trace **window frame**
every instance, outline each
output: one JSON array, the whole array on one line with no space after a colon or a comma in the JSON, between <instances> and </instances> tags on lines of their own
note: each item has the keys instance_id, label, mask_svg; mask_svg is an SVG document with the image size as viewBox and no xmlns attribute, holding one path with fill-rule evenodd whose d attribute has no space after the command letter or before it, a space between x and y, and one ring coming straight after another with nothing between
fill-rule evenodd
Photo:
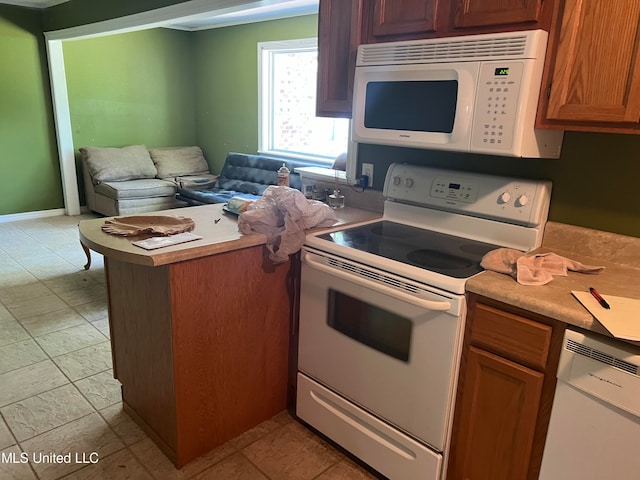
<instances>
[{"instance_id":1,"label":"window frame","mask_svg":"<svg viewBox=\"0 0 640 480\"><path fill-rule=\"evenodd\" d=\"M305 51L313 51L317 52L318 44L316 37L275 41L259 42L257 46L258 54L258 153L266 155L305 160L321 163L331 166L336 157L291 152L273 149L274 132L270 117L273 105L273 99L271 93L273 89L274 75L272 58L274 54L290 51L296 52Z\"/></svg>"}]
</instances>

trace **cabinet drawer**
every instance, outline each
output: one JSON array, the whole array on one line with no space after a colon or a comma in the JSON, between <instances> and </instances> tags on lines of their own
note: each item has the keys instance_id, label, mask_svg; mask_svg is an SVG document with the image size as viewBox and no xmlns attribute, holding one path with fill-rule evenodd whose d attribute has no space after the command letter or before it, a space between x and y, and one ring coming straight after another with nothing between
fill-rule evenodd
<instances>
[{"instance_id":1,"label":"cabinet drawer","mask_svg":"<svg viewBox=\"0 0 640 480\"><path fill-rule=\"evenodd\" d=\"M552 330L552 326L544 324L479 303L477 303L472 321L471 332L471 343L482 347L515 361L539 370L544 370L546 365L549 353Z\"/></svg>"}]
</instances>

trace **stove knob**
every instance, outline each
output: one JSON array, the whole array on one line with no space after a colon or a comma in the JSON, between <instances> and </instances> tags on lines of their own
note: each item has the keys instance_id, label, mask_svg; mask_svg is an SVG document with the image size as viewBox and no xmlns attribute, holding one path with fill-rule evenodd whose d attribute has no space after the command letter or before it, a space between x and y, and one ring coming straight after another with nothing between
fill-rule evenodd
<instances>
[{"instance_id":1,"label":"stove knob","mask_svg":"<svg viewBox=\"0 0 640 480\"><path fill-rule=\"evenodd\" d=\"M411 188L412 187L414 183L413 179L409 177L410 178L406 178L404 183L407 188Z\"/></svg>"},{"instance_id":2,"label":"stove knob","mask_svg":"<svg viewBox=\"0 0 640 480\"><path fill-rule=\"evenodd\" d=\"M521 207L527 205L529 201L528 197L525 195L521 195L516 201L516 206L520 206Z\"/></svg>"},{"instance_id":3,"label":"stove knob","mask_svg":"<svg viewBox=\"0 0 640 480\"><path fill-rule=\"evenodd\" d=\"M401 178L399 176L395 176L394 178L393 176L393 185L395 186L399 186L401 182Z\"/></svg>"},{"instance_id":4,"label":"stove knob","mask_svg":"<svg viewBox=\"0 0 640 480\"><path fill-rule=\"evenodd\" d=\"M502 193L499 198L499 203L503 203L501 204L508 203L511 199L511 194L508 192L506 191Z\"/></svg>"}]
</instances>

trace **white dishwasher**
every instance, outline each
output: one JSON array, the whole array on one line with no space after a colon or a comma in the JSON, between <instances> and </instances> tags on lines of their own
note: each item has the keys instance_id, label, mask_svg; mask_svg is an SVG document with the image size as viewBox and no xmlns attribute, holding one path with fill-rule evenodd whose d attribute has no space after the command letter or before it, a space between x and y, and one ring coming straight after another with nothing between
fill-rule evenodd
<instances>
[{"instance_id":1,"label":"white dishwasher","mask_svg":"<svg viewBox=\"0 0 640 480\"><path fill-rule=\"evenodd\" d=\"M594 334L585 335L568 329L565 334L558 372L558 380L539 480L638 480L640 476L640 347L620 342L614 342Z\"/></svg>"}]
</instances>

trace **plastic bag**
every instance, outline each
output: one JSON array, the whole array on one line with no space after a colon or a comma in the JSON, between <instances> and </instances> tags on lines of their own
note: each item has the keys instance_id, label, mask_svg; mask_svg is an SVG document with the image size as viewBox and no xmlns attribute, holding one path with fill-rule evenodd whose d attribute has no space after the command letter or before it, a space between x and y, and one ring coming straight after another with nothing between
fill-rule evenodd
<instances>
[{"instance_id":1,"label":"plastic bag","mask_svg":"<svg viewBox=\"0 0 640 480\"><path fill-rule=\"evenodd\" d=\"M327 205L321 202L306 199L300 191L292 188L281 186L270 186L265 191L262 197L249 206L248 210L240 214L238 221L239 231L245 234L254 233L261 233L267 236L266 246L270 253L269 257L275 264L287 261L290 254L297 252L304 243L306 230L315 227L329 227L338 221L334 211Z\"/></svg>"}]
</instances>

